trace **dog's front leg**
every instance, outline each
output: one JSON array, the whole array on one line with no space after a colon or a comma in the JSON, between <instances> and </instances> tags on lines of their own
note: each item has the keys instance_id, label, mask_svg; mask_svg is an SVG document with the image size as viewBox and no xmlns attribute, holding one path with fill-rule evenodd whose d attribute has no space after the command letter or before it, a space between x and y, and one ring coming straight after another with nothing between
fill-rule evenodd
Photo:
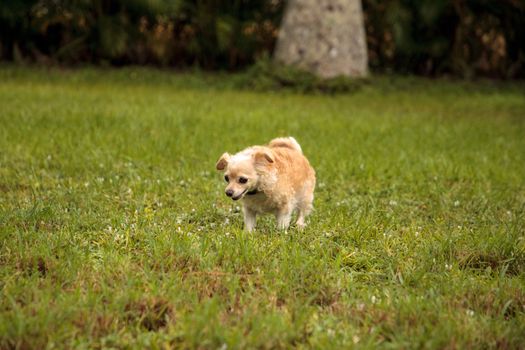
<instances>
[{"instance_id":1,"label":"dog's front leg","mask_svg":"<svg viewBox=\"0 0 525 350\"><path fill-rule=\"evenodd\" d=\"M255 229L256 225L256 212L244 206L243 208L244 218L245 230L249 232L251 232Z\"/></svg>"}]
</instances>

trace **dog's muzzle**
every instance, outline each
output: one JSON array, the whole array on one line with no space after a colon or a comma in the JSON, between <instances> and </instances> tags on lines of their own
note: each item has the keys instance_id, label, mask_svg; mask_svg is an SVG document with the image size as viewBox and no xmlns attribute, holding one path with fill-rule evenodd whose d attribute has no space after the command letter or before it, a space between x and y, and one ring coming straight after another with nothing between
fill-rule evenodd
<instances>
[{"instance_id":1,"label":"dog's muzzle","mask_svg":"<svg viewBox=\"0 0 525 350\"><path fill-rule=\"evenodd\" d=\"M243 191L240 195L236 196L231 196L231 198L235 201L241 199L247 191L246 189L245 191Z\"/></svg>"}]
</instances>

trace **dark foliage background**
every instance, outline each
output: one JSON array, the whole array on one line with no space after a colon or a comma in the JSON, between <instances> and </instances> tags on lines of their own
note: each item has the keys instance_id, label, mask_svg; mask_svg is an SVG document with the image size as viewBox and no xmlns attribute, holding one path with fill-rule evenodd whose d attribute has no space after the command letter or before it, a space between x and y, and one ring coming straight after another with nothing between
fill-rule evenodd
<instances>
[{"instance_id":1,"label":"dark foliage background","mask_svg":"<svg viewBox=\"0 0 525 350\"><path fill-rule=\"evenodd\" d=\"M252 64L262 56L271 54L277 37L277 32L285 4L283 0L41 0L1 0L0 5L0 59L7 61L73 65L87 63L110 65L142 64L177 67L199 66L207 69L239 69ZM386 72L412 73L432 76L446 74L469 78L479 76L502 78L525 78L525 0L362 0L365 14L370 66L373 71Z\"/></svg>"}]
</instances>

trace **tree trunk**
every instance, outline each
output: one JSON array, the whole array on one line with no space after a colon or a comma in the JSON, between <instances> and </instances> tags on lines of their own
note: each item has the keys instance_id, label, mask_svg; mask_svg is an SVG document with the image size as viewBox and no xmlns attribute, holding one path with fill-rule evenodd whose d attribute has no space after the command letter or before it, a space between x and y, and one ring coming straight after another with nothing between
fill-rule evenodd
<instances>
[{"instance_id":1,"label":"tree trunk","mask_svg":"<svg viewBox=\"0 0 525 350\"><path fill-rule=\"evenodd\" d=\"M359 77L367 76L368 71L368 63L365 33L361 0L289 0L280 30L275 54L275 58L278 62L307 70L323 78L330 78L338 76Z\"/></svg>"}]
</instances>

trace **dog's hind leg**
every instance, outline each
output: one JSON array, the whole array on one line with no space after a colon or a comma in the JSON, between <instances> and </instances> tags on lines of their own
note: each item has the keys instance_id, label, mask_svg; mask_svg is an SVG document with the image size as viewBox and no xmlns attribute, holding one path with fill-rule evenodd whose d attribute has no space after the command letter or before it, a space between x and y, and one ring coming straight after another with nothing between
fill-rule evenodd
<instances>
[{"instance_id":1,"label":"dog's hind leg","mask_svg":"<svg viewBox=\"0 0 525 350\"><path fill-rule=\"evenodd\" d=\"M284 230L288 228L290 224L292 213L292 211L288 208L281 210L278 212L276 214L277 225L279 229Z\"/></svg>"},{"instance_id":2,"label":"dog's hind leg","mask_svg":"<svg viewBox=\"0 0 525 350\"><path fill-rule=\"evenodd\" d=\"M298 217L296 223L296 224L299 229L303 229L306 225L305 218L309 215L312 210L313 194L309 194L303 201L298 204Z\"/></svg>"},{"instance_id":3,"label":"dog's hind leg","mask_svg":"<svg viewBox=\"0 0 525 350\"><path fill-rule=\"evenodd\" d=\"M299 229L303 229L306 225L305 220L306 215L305 214L303 211L299 210L298 214L298 218L297 219L296 224Z\"/></svg>"}]
</instances>

